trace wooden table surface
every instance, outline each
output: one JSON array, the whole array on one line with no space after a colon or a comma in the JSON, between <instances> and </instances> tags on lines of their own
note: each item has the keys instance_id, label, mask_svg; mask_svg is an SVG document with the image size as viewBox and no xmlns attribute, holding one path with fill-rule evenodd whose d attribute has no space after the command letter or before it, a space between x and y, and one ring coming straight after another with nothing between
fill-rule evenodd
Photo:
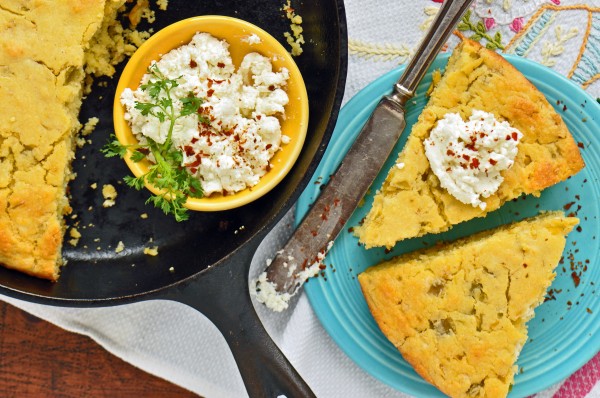
<instances>
[{"instance_id":1,"label":"wooden table surface","mask_svg":"<svg viewBox=\"0 0 600 398\"><path fill-rule=\"evenodd\" d=\"M68 332L33 316L13 306L0 301L0 397L5 398L19 397L51 398L145 397L169 398L198 397L192 393L161 379L143 372L109 353L88 337Z\"/></svg>"}]
</instances>

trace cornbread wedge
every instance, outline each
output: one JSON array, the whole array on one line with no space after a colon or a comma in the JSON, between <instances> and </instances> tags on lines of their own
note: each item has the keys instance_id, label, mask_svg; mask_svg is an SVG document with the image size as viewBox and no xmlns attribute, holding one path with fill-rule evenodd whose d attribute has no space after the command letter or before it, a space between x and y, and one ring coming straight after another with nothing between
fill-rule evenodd
<instances>
[{"instance_id":1,"label":"cornbread wedge","mask_svg":"<svg viewBox=\"0 0 600 398\"><path fill-rule=\"evenodd\" d=\"M560 259L565 246L566 236L579 221L575 218L565 218L561 212L553 212L478 234L452 243L403 255L368 269L357 277L370 310L380 329L421 376L451 397L504 397L508 392L516 370L515 362L527 338L526 322L534 316L534 308L543 302L545 294L555 275L554 270Z\"/></svg>"},{"instance_id":2,"label":"cornbread wedge","mask_svg":"<svg viewBox=\"0 0 600 398\"><path fill-rule=\"evenodd\" d=\"M404 164L404 168L392 167L382 187L374 198L374 202L362 225L355 228L356 233L362 243L368 248L376 246L392 247L396 242L430 233L439 233L449 229L454 225L477 217L481 217L523 194L539 195L542 190L563 180L576 173L585 166L576 144L561 118L545 98L523 75L501 56L469 40L464 40L454 51L442 76L433 89L429 101L413 128L406 144L397 161ZM486 205L485 210L460 202L441 187L438 179L431 169L422 144L438 121L448 113L458 113L466 121L475 109L491 113L499 120L508 122L523 133L513 167L502 173L504 180L497 191L484 201Z\"/></svg>"},{"instance_id":3,"label":"cornbread wedge","mask_svg":"<svg viewBox=\"0 0 600 398\"><path fill-rule=\"evenodd\" d=\"M115 20L117 10L126 0L0 0L0 129L0 264L42 278L57 280L59 273L64 226L63 216L71 211L66 194L67 183L72 177L70 163L74 156L75 135L80 127L78 116L86 73L83 68L87 65L95 74L112 74L109 60L96 58L91 62L86 62L86 53L96 46L100 37L108 38L106 30Z\"/></svg>"}]
</instances>

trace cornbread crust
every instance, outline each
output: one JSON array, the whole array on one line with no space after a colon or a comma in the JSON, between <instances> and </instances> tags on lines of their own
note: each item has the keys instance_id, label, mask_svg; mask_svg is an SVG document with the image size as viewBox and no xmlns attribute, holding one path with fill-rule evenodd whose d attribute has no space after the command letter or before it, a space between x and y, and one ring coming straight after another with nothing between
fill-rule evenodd
<instances>
[{"instance_id":1,"label":"cornbread crust","mask_svg":"<svg viewBox=\"0 0 600 398\"><path fill-rule=\"evenodd\" d=\"M461 222L483 216L522 194L531 194L538 196L543 189L564 180L585 167L576 143L562 120L545 98L523 75L501 56L470 40L464 40L455 50L450 58L444 74L433 90L430 99L412 130L405 147L396 161L405 165L402 169L394 167L390 170L380 191L375 195L373 204L362 225L355 228L356 235L367 248L378 246L392 247L396 242L430 233L442 232ZM484 200L486 204L485 210L460 202L441 187L438 179L432 172L425 154L423 143L439 119L448 113L458 113L466 121L474 108L494 114L497 119L507 121L524 134L519 144L519 151L512 168L503 172L504 181L495 194Z\"/></svg>"},{"instance_id":2,"label":"cornbread crust","mask_svg":"<svg viewBox=\"0 0 600 398\"><path fill-rule=\"evenodd\" d=\"M39 277L56 280L62 263L61 251L64 228L63 216L71 211L66 195L67 182L72 178L70 163L74 156L74 137L80 127L77 117L81 102L84 77L85 55L104 19L105 14L113 15L126 0L36 0L0 0L0 99L0 165L0 264Z\"/></svg>"},{"instance_id":3,"label":"cornbread crust","mask_svg":"<svg viewBox=\"0 0 600 398\"><path fill-rule=\"evenodd\" d=\"M533 309L543 302L545 294L555 275L553 271L559 261L566 242L565 237L578 222L577 218L565 218L560 212L554 212L488 231L445 245L403 255L368 269L357 277L370 310L380 329L421 376L451 397L505 397L517 369L515 363L519 353L527 338L526 322L534 316Z\"/></svg>"}]
</instances>

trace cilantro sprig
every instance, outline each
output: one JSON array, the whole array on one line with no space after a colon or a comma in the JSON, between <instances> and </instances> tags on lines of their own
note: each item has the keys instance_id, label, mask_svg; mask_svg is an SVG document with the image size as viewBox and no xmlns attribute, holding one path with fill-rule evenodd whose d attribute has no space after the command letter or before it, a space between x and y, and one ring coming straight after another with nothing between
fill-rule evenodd
<instances>
[{"instance_id":1,"label":"cilantro sprig","mask_svg":"<svg viewBox=\"0 0 600 398\"><path fill-rule=\"evenodd\" d=\"M175 124L178 119L185 116L196 114L200 123L208 123L205 117L198 115L198 110L204 101L190 92L188 96L180 100L182 107L178 110L175 105L171 91L179 85L176 79L168 79L159 69L155 63L148 68L149 80L139 88L148 94L149 102L135 101L135 108L139 110L142 115L156 117L162 123L167 121L169 125L167 136L164 143L160 144L148 137L145 144L124 145L119 142L113 134L110 141L101 150L107 158L117 156L124 158L130 150L130 159L135 162L140 162L152 154L154 159L146 173L138 177L127 176L123 179L129 186L139 190L143 189L146 181L160 189L162 193L150 196L146 203L151 203L166 214L173 214L177 221L183 221L189 218L188 210L184 206L188 197L201 198L203 193L200 181L189 173L181 164L183 160L183 154L179 149L173 146L172 136Z\"/></svg>"}]
</instances>

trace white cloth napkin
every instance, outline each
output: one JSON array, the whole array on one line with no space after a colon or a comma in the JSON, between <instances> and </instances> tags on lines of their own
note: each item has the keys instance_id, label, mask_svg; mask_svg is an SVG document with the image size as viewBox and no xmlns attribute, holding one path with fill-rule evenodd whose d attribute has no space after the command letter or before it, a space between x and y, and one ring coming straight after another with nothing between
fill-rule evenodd
<instances>
[{"instance_id":1,"label":"white cloth napkin","mask_svg":"<svg viewBox=\"0 0 600 398\"><path fill-rule=\"evenodd\" d=\"M0 296L3 300L65 329L89 336L115 355L140 368L208 398L247 396L236 365L223 337L207 318L187 306L167 301L151 301L116 307L92 309L72 309L40 305ZM271 336L318 396L328 398L407 397L371 377L347 357L328 336L316 318L305 295L300 294L285 313L271 313L260 304L254 303L260 317ZM439 6L439 2L428 0L411 1L345 0L351 52L344 103L373 80L406 60L421 38L428 23ZM534 38L526 56L549 65L567 76L578 57L585 30L584 9L553 13L553 26ZM542 6L565 6L566 1L518 0L491 1L478 0L471 19L494 16L494 24L488 19L486 23L492 33L500 32L505 45ZM289 212L262 243L253 260L250 277L256 277L266 262L284 243L292 231L293 213ZM600 95L600 82L587 85L587 89L594 98ZM552 397L556 387L537 395L543 397ZM586 70L578 74L584 83ZM595 0L592 5L600 6L600 0Z\"/></svg>"}]
</instances>

